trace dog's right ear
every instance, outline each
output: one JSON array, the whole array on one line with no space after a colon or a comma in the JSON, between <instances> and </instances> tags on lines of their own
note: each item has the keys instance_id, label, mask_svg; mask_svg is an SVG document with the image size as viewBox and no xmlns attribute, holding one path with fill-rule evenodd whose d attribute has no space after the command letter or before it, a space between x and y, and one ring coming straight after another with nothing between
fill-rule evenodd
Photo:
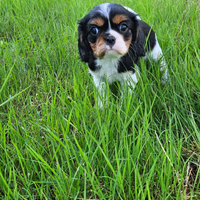
<instances>
[{"instance_id":1,"label":"dog's right ear","mask_svg":"<svg viewBox=\"0 0 200 200\"><path fill-rule=\"evenodd\" d=\"M87 14L84 18L79 21L78 32L78 46L80 57L82 61L88 63L92 53L92 50L87 39L87 23L89 19L88 20Z\"/></svg>"}]
</instances>

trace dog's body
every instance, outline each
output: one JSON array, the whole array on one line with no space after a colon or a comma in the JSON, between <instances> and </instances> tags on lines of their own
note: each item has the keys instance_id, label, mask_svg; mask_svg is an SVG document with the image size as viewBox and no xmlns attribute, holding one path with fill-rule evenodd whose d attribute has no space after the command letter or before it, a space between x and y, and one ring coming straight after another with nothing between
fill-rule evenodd
<instances>
[{"instance_id":1,"label":"dog's body","mask_svg":"<svg viewBox=\"0 0 200 200\"><path fill-rule=\"evenodd\" d=\"M165 71L163 77L164 82L167 78L167 71L165 62L161 55L163 55L155 34L149 25L142 21L138 15L132 9L113 3L104 3L95 7L82 19L80 21L78 29L79 35L78 43L80 56L82 61L87 63L89 67L89 71L93 77L94 82L100 93L100 95L104 95L106 79L110 85L113 81L119 81L123 87L126 85L133 89L138 80L139 67L138 67L141 57L147 58L150 57L154 60L157 61L161 59L161 65L160 70ZM99 98L98 106L102 107L102 103Z\"/></svg>"}]
</instances>

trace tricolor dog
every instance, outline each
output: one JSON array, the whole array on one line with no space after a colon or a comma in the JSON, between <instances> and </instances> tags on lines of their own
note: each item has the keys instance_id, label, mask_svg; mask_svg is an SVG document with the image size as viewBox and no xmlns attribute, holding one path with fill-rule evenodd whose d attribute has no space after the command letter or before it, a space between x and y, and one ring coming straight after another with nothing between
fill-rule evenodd
<instances>
[{"instance_id":1,"label":"tricolor dog","mask_svg":"<svg viewBox=\"0 0 200 200\"><path fill-rule=\"evenodd\" d=\"M148 24L141 20L137 13L135 13L132 9L113 3L103 3L95 7L84 17L80 20L78 30L78 45L80 57L83 62L87 63L89 67L89 71L93 77L94 82L99 91L99 95L105 95L106 81L110 84L115 81L119 81L123 87L127 86L132 89L134 88L138 80L140 58L143 57L147 60L150 56L155 61L160 60L160 70L164 72L162 79L163 83L167 78L167 70L165 60L164 60L162 51L159 44L155 33ZM99 108L103 105L101 100L99 97L98 102Z\"/></svg>"}]
</instances>

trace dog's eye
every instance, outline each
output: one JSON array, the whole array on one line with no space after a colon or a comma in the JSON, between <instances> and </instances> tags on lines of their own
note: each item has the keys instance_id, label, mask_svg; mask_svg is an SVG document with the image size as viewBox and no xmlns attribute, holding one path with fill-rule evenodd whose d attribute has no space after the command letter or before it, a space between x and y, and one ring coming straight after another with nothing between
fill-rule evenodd
<instances>
[{"instance_id":1,"label":"dog's eye","mask_svg":"<svg viewBox=\"0 0 200 200\"><path fill-rule=\"evenodd\" d=\"M98 33L98 28L96 27L92 27L90 30L90 31L93 35L97 35Z\"/></svg>"},{"instance_id":2,"label":"dog's eye","mask_svg":"<svg viewBox=\"0 0 200 200\"><path fill-rule=\"evenodd\" d=\"M121 32L126 32L128 28L127 25L123 24L121 24L119 28Z\"/></svg>"}]
</instances>

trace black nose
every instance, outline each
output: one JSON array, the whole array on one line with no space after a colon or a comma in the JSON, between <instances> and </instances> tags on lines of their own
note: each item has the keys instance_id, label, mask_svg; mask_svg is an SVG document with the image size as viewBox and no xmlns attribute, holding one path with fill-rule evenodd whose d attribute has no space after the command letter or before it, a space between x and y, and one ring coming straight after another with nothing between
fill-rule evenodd
<instances>
[{"instance_id":1,"label":"black nose","mask_svg":"<svg viewBox=\"0 0 200 200\"><path fill-rule=\"evenodd\" d=\"M115 37L111 36L107 36L105 39L106 44L110 46L113 46L114 45L116 40L115 41Z\"/></svg>"}]
</instances>

